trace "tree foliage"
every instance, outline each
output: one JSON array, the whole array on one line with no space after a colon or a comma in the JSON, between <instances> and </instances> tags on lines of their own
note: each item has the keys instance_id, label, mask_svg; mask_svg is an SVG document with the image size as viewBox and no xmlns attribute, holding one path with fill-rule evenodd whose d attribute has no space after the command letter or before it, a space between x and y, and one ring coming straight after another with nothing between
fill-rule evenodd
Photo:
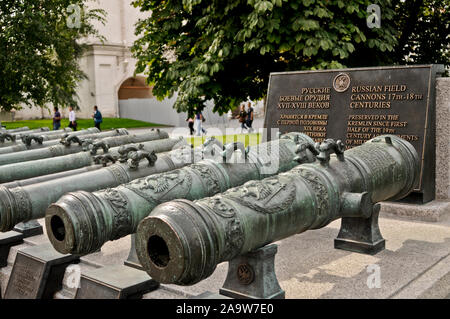
<instances>
[{"instance_id":1,"label":"tree foliage","mask_svg":"<svg viewBox=\"0 0 450 319\"><path fill-rule=\"evenodd\" d=\"M145 72L150 84L154 85L153 93L160 99L179 92L175 106L178 111L187 111L203 105L204 101L211 99L215 100L215 110L222 113L234 107L242 100L262 98L266 92L270 72L312 69L339 68L346 66L380 64L383 55L393 51L396 41L396 33L393 27L394 12L391 1L339 0L237 0L222 1L218 0L169 0L163 1L135 0L133 5L141 7L141 11L152 11L151 17L138 22L136 32L140 37L135 43L133 51L138 60L137 73ZM367 7L371 3L376 3L383 7L383 27L370 29L366 25Z\"/></svg>"},{"instance_id":2,"label":"tree foliage","mask_svg":"<svg viewBox=\"0 0 450 319\"><path fill-rule=\"evenodd\" d=\"M403 3L398 0L397 11L396 28L400 31L393 61L401 63L416 63L420 64L437 63L448 65L450 64L450 1L446 0L408 0Z\"/></svg>"},{"instance_id":3,"label":"tree foliage","mask_svg":"<svg viewBox=\"0 0 450 319\"><path fill-rule=\"evenodd\" d=\"M179 93L174 107L179 111L191 111L196 108L202 108L205 100L214 99L216 112L223 113L234 107L242 100L263 98L266 92L270 72L381 65L401 63L428 63L435 62L448 63L448 0L284 0L167 0L163 1L145 0L134 0L134 5L140 7L142 11L151 11L151 16L138 22L136 32L139 37L132 50L138 61L136 72L147 74L149 83L154 85L153 93L160 99ZM371 28L367 27L367 6L375 3L381 7L381 28Z\"/></svg>"},{"instance_id":4,"label":"tree foliage","mask_svg":"<svg viewBox=\"0 0 450 319\"><path fill-rule=\"evenodd\" d=\"M79 81L86 77L80 69L78 62L86 47L79 40L89 35L98 35L91 22L96 21L103 21L105 13L103 10L87 10L85 4L86 0L9 0L0 2L0 108L4 110L19 109L21 104L44 106L48 103L58 106L77 106L76 89ZM82 9L79 24L71 25L68 20L75 11L67 10L70 5L77 5Z\"/></svg>"}]
</instances>

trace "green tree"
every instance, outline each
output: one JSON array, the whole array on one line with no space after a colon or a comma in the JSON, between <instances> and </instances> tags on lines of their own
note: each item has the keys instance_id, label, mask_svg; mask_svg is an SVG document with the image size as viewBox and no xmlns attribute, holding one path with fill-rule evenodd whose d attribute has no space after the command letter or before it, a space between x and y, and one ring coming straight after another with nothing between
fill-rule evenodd
<instances>
[{"instance_id":1,"label":"green tree","mask_svg":"<svg viewBox=\"0 0 450 319\"><path fill-rule=\"evenodd\" d=\"M394 62L411 64L412 63L422 64L437 63L448 65L450 64L450 1L446 0L412 0L404 1L397 0L396 11L396 28L399 30L398 43L395 48Z\"/></svg>"},{"instance_id":2,"label":"green tree","mask_svg":"<svg viewBox=\"0 0 450 319\"><path fill-rule=\"evenodd\" d=\"M397 42L397 32L394 27L395 7L391 0L248 0L169 0L165 1L135 0L134 5L140 7L142 11L152 11L151 16L137 23L136 34L140 36L132 49L138 61L136 72L147 74L149 84L154 85L153 93L160 99L179 93L174 107L179 111L187 111L211 98L215 101L215 111L223 113L234 107L242 100L263 98L266 93L270 72L377 65L386 63ZM367 28L367 6L372 3L378 4L382 9L382 28Z\"/></svg>"},{"instance_id":3,"label":"green tree","mask_svg":"<svg viewBox=\"0 0 450 319\"><path fill-rule=\"evenodd\" d=\"M104 22L105 11L96 9L92 10L86 9L86 0L10 0L0 2L0 106L1 110L19 109L21 104L45 107L48 103L62 107L70 105L78 107L76 92L77 84L87 76L80 70L78 62L86 47L79 40L90 35L99 36L92 23L96 21ZM81 9L79 16L77 8Z\"/></svg>"}]
</instances>

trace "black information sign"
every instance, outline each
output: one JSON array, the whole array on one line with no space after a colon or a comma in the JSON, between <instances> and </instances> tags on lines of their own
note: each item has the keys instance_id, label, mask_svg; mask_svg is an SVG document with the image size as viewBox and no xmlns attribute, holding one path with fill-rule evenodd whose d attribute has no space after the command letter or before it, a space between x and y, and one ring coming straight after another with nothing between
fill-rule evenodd
<instances>
[{"instance_id":1,"label":"black information sign","mask_svg":"<svg viewBox=\"0 0 450 319\"><path fill-rule=\"evenodd\" d=\"M341 139L348 149L362 144L366 141L382 134L391 134L399 136L410 142L416 149L421 160L420 180L415 190L406 200L410 202L424 203L434 199L435 193L435 82L436 76L444 71L443 65L420 65L416 66L402 66L346 69L332 70L271 73L266 108L265 127L269 129L278 128L281 133L296 131L305 133L319 143L327 138Z\"/></svg>"}]
</instances>

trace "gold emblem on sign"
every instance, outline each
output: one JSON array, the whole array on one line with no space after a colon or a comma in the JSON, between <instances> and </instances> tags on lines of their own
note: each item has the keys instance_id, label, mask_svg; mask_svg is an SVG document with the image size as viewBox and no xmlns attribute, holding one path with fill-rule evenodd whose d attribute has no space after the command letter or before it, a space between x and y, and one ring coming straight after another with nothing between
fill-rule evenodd
<instances>
[{"instance_id":1,"label":"gold emblem on sign","mask_svg":"<svg viewBox=\"0 0 450 319\"><path fill-rule=\"evenodd\" d=\"M349 75L346 73L340 73L334 78L333 82L333 86L336 91L340 93L344 92L349 88L351 80L350 79Z\"/></svg>"}]
</instances>

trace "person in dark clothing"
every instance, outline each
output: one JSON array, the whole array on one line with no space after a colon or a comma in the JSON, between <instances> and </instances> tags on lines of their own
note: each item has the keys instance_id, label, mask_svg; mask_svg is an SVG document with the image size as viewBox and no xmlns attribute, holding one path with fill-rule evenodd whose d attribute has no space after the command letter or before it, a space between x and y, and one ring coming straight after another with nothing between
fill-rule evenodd
<instances>
[{"instance_id":1,"label":"person in dark clothing","mask_svg":"<svg viewBox=\"0 0 450 319\"><path fill-rule=\"evenodd\" d=\"M100 125L102 122L102 115L100 111L99 111L97 106L94 106L94 112L92 116L94 120L95 127L99 129L101 131Z\"/></svg>"},{"instance_id":2,"label":"person in dark clothing","mask_svg":"<svg viewBox=\"0 0 450 319\"><path fill-rule=\"evenodd\" d=\"M249 102L248 105L247 115L247 119L246 124L249 130L249 132L251 132L255 129L252 128L253 118L254 110L251 105L251 102Z\"/></svg>"},{"instance_id":3,"label":"person in dark clothing","mask_svg":"<svg viewBox=\"0 0 450 319\"><path fill-rule=\"evenodd\" d=\"M189 116L186 120L188 122L188 126L190 130L190 135L193 135L195 131L194 128L194 120L193 116Z\"/></svg>"},{"instance_id":4,"label":"person in dark clothing","mask_svg":"<svg viewBox=\"0 0 450 319\"><path fill-rule=\"evenodd\" d=\"M245 104L241 105L241 109L238 116L235 118L238 118L240 123L241 123L241 132L242 134L244 129L248 130L248 127L246 126L247 112L245 110Z\"/></svg>"},{"instance_id":5,"label":"person in dark clothing","mask_svg":"<svg viewBox=\"0 0 450 319\"><path fill-rule=\"evenodd\" d=\"M54 107L53 125L53 130L59 130L61 126L61 115L58 109L58 107Z\"/></svg>"}]
</instances>

